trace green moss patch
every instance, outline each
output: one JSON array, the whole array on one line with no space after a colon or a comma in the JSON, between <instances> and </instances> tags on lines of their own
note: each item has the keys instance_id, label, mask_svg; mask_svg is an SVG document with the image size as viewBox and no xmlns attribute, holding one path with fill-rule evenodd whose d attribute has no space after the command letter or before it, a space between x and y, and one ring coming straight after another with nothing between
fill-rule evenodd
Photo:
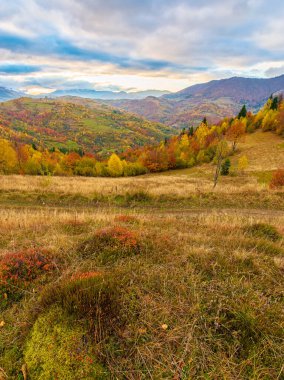
<instances>
[{"instance_id":1,"label":"green moss patch","mask_svg":"<svg viewBox=\"0 0 284 380\"><path fill-rule=\"evenodd\" d=\"M109 378L108 372L102 365L98 363L92 349L90 338L86 333L86 326L64 312L62 308L54 306L46 313L40 316L35 323L26 344L24 355L24 359L27 365L30 380L44 380L63 379L67 380L80 379L94 379L101 380Z\"/></svg>"}]
</instances>

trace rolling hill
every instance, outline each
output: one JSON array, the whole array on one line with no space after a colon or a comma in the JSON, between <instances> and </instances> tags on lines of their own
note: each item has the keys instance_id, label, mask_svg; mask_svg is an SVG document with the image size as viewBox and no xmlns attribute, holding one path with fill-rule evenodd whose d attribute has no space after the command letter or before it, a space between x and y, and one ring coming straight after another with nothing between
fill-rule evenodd
<instances>
[{"instance_id":1,"label":"rolling hill","mask_svg":"<svg viewBox=\"0 0 284 380\"><path fill-rule=\"evenodd\" d=\"M55 100L47 99L39 99L21 98L0 104L0 136L13 140L49 148L59 148L67 150L76 150L81 149L86 152L97 153L102 155L114 151L124 150L130 147L138 146L159 141L173 133L173 128L149 121L105 105L101 105L91 100L64 98Z\"/></svg>"},{"instance_id":2,"label":"rolling hill","mask_svg":"<svg viewBox=\"0 0 284 380\"><path fill-rule=\"evenodd\" d=\"M244 103L248 109L255 111L259 109L265 102L270 95L274 93L283 92L284 88L284 75L270 79L260 79L235 77L227 79L217 80L202 84L191 86L178 92L164 95L158 98L154 97L148 97L142 100L113 100L108 103L127 111L135 113L157 122L162 122L168 125L183 126L190 124L196 125L206 116L210 122L215 122L221 118L235 115Z\"/></svg>"}]
</instances>

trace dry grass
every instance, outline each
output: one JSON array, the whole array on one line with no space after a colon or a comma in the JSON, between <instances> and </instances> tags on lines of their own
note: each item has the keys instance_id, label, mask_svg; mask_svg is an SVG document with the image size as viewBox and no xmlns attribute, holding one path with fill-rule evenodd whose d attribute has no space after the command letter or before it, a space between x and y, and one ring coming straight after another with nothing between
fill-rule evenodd
<instances>
[{"instance_id":1,"label":"dry grass","mask_svg":"<svg viewBox=\"0 0 284 380\"><path fill-rule=\"evenodd\" d=\"M99 194L110 195L130 193L142 191L154 196L165 195L171 195L183 197L193 193L212 191L212 181L207 178L196 178L195 173L183 174L183 171L177 171L170 174L147 175L139 177L117 178L98 178L76 177L51 177L47 179L43 177L29 176L1 176L0 189L1 191L48 192L66 194L75 194L88 195ZM255 177L236 177L221 178L220 184L215 191L217 193L233 193L251 191L263 191L267 187L257 183ZM213 168L204 165L202 169L205 173L210 169L213 173Z\"/></svg>"},{"instance_id":2,"label":"dry grass","mask_svg":"<svg viewBox=\"0 0 284 380\"><path fill-rule=\"evenodd\" d=\"M92 353L108 372L107 379L120 380L168 379L173 380L206 379L243 380L282 379L284 342L283 325L284 211L283 192L273 192L249 175L223 178L214 193L210 180L212 166L207 165L197 168L135 178L53 178L13 176L1 177L0 258L9 252L23 252L30 248L43 248L59 259L54 272L25 288L22 299L9 307L4 307L5 295L0 294L0 373L7 373L10 379L21 379L20 369L28 359L25 352L37 319L44 320L54 308L85 329L82 337L92 344ZM139 248L132 254L121 254L121 244L105 246L103 251L96 240L102 230L112 231L118 226L127 237L135 236ZM264 162L251 154L251 171L264 170ZM89 241L94 242L91 255L83 255L81 250ZM113 256L113 260L102 260L101 253L107 258L108 250ZM103 202L88 202L93 198L105 197ZM65 380L81 377L70 373ZM248 153L252 143L249 137L246 143ZM49 346L40 349L48 356ZM129 198L136 201L119 204ZM58 328L57 321L53 319L54 329ZM38 380L33 374L30 380ZM168 197L165 203L162 196Z\"/></svg>"},{"instance_id":3,"label":"dry grass","mask_svg":"<svg viewBox=\"0 0 284 380\"><path fill-rule=\"evenodd\" d=\"M236 154L236 159L243 154L247 155L249 162L249 171L267 171L276 170L284 165L284 152L283 139L276 135L270 132L264 133L260 131L246 136L246 142L239 144L240 153Z\"/></svg>"},{"instance_id":4,"label":"dry grass","mask_svg":"<svg viewBox=\"0 0 284 380\"><path fill-rule=\"evenodd\" d=\"M76 272L109 272L121 291L120 310L123 314L117 316L117 328L112 332L112 336L99 343L101 360L111 370L111 379L206 379L276 379L281 370L281 353L284 348L281 334L282 308L284 242L273 243L253 238L244 232L244 227L260 222L270 224L283 234L284 214L260 211L250 215L232 210L194 212L183 210L165 212L157 210L127 210L128 217L121 217L120 209L58 210L43 209L6 209L0 214L1 236L1 252L14 251L30 247L44 247L63 259L63 266L56 273L52 283ZM3 356L0 366L14 379L25 359L21 353L33 324L33 310L36 309L41 289L34 289L33 294L25 297L23 301L1 315L6 324L1 331L0 345ZM117 225L135 231L142 245L138 256L118 258L114 263L104 266L94 257L82 260L76 251L80 244L102 228ZM14 356L9 358L9 351L15 349ZM128 321L126 325L121 322L126 316ZM20 327L25 320L25 328Z\"/></svg>"}]
</instances>

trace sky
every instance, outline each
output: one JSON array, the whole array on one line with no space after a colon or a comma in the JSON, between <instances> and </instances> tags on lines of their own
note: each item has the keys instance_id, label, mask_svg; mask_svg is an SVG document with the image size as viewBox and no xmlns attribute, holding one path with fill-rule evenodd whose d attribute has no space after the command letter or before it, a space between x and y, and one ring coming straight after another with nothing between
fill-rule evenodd
<instances>
[{"instance_id":1,"label":"sky","mask_svg":"<svg viewBox=\"0 0 284 380\"><path fill-rule=\"evenodd\" d=\"M47 93L57 89L89 89L118 91L123 90L130 92L151 89L177 91L194 84L234 76L259 77L273 77L284 73L284 0L269 1L265 0L12 0L0 0L0 86L21 90L30 94Z\"/></svg>"}]
</instances>

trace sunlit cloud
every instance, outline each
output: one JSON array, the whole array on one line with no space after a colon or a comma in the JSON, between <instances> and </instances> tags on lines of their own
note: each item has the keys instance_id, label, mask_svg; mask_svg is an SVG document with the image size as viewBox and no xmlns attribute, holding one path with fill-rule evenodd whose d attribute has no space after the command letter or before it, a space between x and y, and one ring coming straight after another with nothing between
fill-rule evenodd
<instances>
[{"instance_id":1,"label":"sunlit cloud","mask_svg":"<svg viewBox=\"0 0 284 380\"><path fill-rule=\"evenodd\" d=\"M1 0L0 5L0 85L17 88L32 93L40 92L47 93L53 90L71 88L133 90L159 89L176 91L193 84L210 80L237 75L241 76L258 77L280 75L284 73L284 28L283 24L284 4L282 0L275 0L272 6L264 0L205 0L146 0L142 1L128 0L49 0Z\"/></svg>"}]
</instances>

